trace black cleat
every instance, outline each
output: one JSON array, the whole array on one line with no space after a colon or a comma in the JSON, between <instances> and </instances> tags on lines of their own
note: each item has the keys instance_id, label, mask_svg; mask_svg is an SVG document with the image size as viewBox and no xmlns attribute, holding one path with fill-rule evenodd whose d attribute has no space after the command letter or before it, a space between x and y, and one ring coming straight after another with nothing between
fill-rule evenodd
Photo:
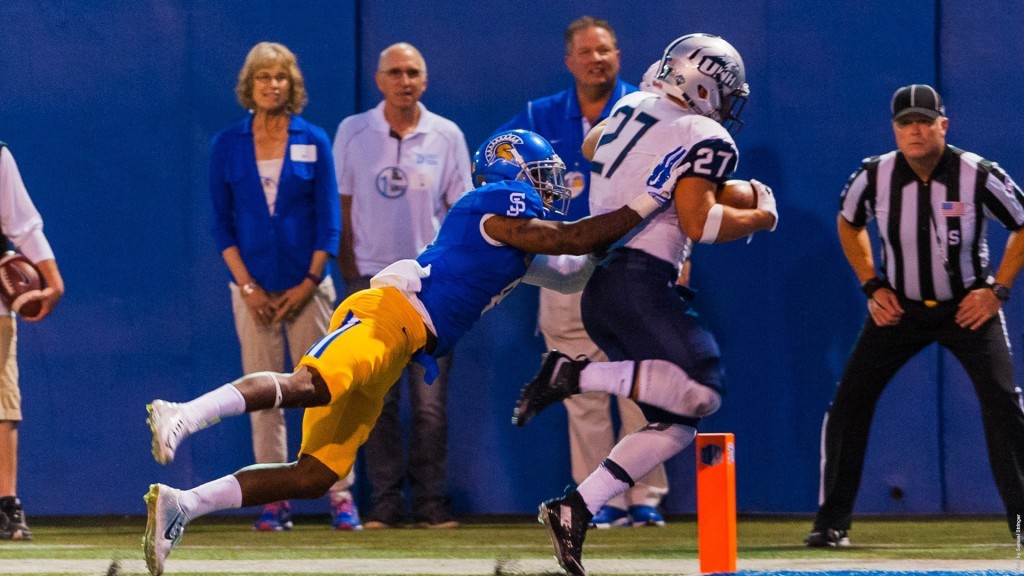
<instances>
[{"instance_id":1,"label":"black cleat","mask_svg":"<svg viewBox=\"0 0 1024 576\"><path fill-rule=\"evenodd\" d=\"M543 356L540 369L536 376L522 388L512 419L513 424L521 427L546 407L580 392L579 380L581 371L591 362L584 357L575 360L556 350L551 350Z\"/></svg>"},{"instance_id":2,"label":"black cleat","mask_svg":"<svg viewBox=\"0 0 1024 576\"><path fill-rule=\"evenodd\" d=\"M26 523L23 509L20 500L16 497L11 496L0 498L0 540L32 540L31 532Z\"/></svg>"},{"instance_id":3,"label":"black cleat","mask_svg":"<svg viewBox=\"0 0 1024 576\"><path fill-rule=\"evenodd\" d=\"M846 547L850 546L850 542L847 530L840 530L830 528L822 530L816 529L809 534L804 541L807 547L815 548L836 547Z\"/></svg>"},{"instance_id":4,"label":"black cleat","mask_svg":"<svg viewBox=\"0 0 1024 576\"><path fill-rule=\"evenodd\" d=\"M546 501L539 506L538 520L544 524L547 529L555 551L555 558L560 566L564 569L568 576L586 576L586 572L581 562L582 550L587 530L592 518L581 495L573 489L563 497Z\"/></svg>"}]
</instances>

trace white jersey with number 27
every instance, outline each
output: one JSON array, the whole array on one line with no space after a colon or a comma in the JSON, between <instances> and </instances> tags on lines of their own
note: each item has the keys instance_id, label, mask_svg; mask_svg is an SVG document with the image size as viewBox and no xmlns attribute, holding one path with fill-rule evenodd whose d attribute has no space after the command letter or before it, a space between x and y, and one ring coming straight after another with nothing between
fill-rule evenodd
<instances>
[{"instance_id":1,"label":"white jersey with number 27","mask_svg":"<svg viewBox=\"0 0 1024 576\"><path fill-rule=\"evenodd\" d=\"M685 109L669 100L649 93L639 92L628 95L617 102L609 117L592 162L590 205L592 214L606 213L621 207L650 185L670 191L679 179L685 177L700 177L718 183L728 180L738 165L738 152L731 136L718 122ZM675 265L681 262L690 242L680 228L674 202L668 202L664 208L650 217L628 240L625 245L648 253ZM673 164L670 177L649 181L653 169L667 158L678 158Z\"/></svg>"}]
</instances>

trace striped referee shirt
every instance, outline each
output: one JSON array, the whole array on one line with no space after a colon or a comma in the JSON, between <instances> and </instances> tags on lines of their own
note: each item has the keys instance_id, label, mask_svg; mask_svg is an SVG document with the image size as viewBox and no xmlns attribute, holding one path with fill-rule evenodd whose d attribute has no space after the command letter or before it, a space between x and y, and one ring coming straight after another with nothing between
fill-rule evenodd
<instances>
[{"instance_id":1,"label":"striped referee shirt","mask_svg":"<svg viewBox=\"0 0 1024 576\"><path fill-rule=\"evenodd\" d=\"M851 177L840 197L840 215L854 227L863 228L873 218L877 220L881 249L882 271L898 293L911 300L931 300L944 301L961 297L971 289L992 283L986 234L986 218L995 219L1011 232L1024 228L1024 197L1020 188L998 165L975 154L948 145L928 183L921 181L898 150L865 159L860 168Z\"/></svg>"}]
</instances>

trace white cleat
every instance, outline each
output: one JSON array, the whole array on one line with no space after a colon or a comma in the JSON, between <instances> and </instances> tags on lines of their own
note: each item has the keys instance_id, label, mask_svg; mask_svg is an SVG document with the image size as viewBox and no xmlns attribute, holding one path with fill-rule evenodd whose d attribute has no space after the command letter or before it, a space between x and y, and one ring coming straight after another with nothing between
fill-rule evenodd
<instances>
[{"instance_id":1,"label":"white cleat","mask_svg":"<svg viewBox=\"0 0 1024 576\"><path fill-rule=\"evenodd\" d=\"M143 540L143 545L146 564L152 576L159 576L163 573L165 560L182 535L187 521L178 501L181 491L162 484L152 484L144 499L147 505L148 518Z\"/></svg>"},{"instance_id":2,"label":"white cleat","mask_svg":"<svg viewBox=\"0 0 1024 576\"><path fill-rule=\"evenodd\" d=\"M158 463L166 465L173 461L177 447L190 433L181 404L174 403L161 400L155 400L147 406L148 416L147 421L152 433L152 454Z\"/></svg>"}]
</instances>

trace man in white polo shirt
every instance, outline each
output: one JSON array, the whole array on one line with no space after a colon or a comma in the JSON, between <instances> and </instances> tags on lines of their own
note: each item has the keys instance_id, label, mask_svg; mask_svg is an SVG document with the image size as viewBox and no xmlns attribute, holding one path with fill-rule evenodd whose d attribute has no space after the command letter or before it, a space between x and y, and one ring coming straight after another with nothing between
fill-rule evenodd
<instances>
[{"instance_id":1,"label":"man in white polo shirt","mask_svg":"<svg viewBox=\"0 0 1024 576\"><path fill-rule=\"evenodd\" d=\"M381 52L375 81L384 98L374 109L343 119L334 140L334 156L342 205L343 231L338 261L348 294L369 287L370 278L392 262L415 257L433 238L449 207L464 193L472 188L468 148L462 131L454 123L431 112L419 101L427 86L427 69L421 53L409 43L396 43ZM417 526L431 528L454 528L459 525L449 510L446 492L447 438L446 390L449 356L438 361L440 372L430 386L425 383L424 367L410 363L405 372L412 409L408 451L404 450L399 410L401 384L391 388L378 422L365 445L368 473L372 486L372 509L364 525L369 529L394 527L405 523L404 482L408 477L412 491L412 517Z\"/></svg>"},{"instance_id":2,"label":"man in white polo shirt","mask_svg":"<svg viewBox=\"0 0 1024 576\"><path fill-rule=\"evenodd\" d=\"M40 310L33 316L21 316L25 321L36 322L48 316L64 292L64 284L51 247L43 231L43 220L32 202L10 149L0 141L0 231L6 239L0 237L0 253L9 242L37 265L45 281L45 288L32 298L41 302ZM0 540L32 540L32 534L27 524L21 502L17 495L18 429L22 417L17 358L17 327L14 314L0 303Z\"/></svg>"}]
</instances>

